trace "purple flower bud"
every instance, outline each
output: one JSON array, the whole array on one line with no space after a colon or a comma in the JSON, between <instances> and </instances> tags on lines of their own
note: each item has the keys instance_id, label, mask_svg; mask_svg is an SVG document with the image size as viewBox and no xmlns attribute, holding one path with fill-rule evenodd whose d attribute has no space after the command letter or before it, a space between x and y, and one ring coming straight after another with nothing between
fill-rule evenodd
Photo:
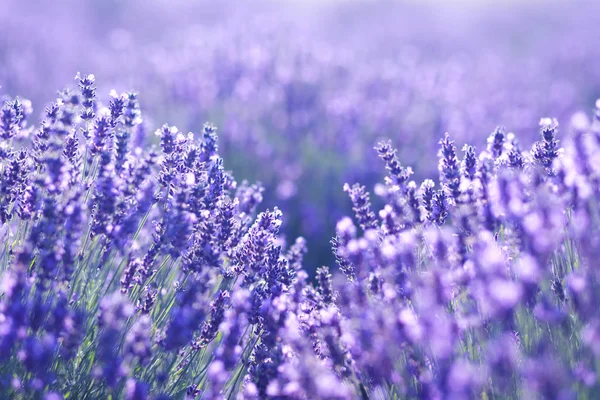
<instances>
[{"instance_id":1,"label":"purple flower bud","mask_svg":"<svg viewBox=\"0 0 600 400\"><path fill-rule=\"evenodd\" d=\"M450 138L448 133L446 133L444 139L439 141L441 148L438 154L439 159L438 169L440 174L440 178L449 197L456 203L458 203L460 195L460 178L461 178L459 162L456 155L456 148L453 141Z\"/></svg>"},{"instance_id":2,"label":"purple flower bud","mask_svg":"<svg viewBox=\"0 0 600 400\"><path fill-rule=\"evenodd\" d=\"M0 110L0 139L8 140L16 136L21 131L21 123L24 117L24 112L20 101L16 98L12 101L5 101L3 106Z\"/></svg>"},{"instance_id":3,"label":"purple flower bud","mask_svg":"<svg viewBox=\"0 0 600 400\"><path fill-rule=\"evenodd\" d=\"M464 158L462 162L461 169L462 173L465 178L470 180L474 180L476 176L477 166L477 162L478 162L476 154L476 150L474 146L466 145L463 148L463 152L465 153Z\"/></svg>"},{"instance_id":4,"label":"purple flower bud","mask_svg":"<svg viewBox=\"0 0 600 400\"><path fill-rule=\"evenodd\" d=\"M360 226L364 231L378 227L376 217L371 208L370 197L365 187L359 184L354 184L351 188L349 184L344 184L344 191L348 192L353 205L353 210Z\"/></svg>"},{"instance_id":5,"label":"purple flower bud","mask_svg":"<svg viewBox=\"0 0 600 400\"><path fill-rule=\"evenodd\" d=\"M203 325L200 337L196 342L196 346L203 347L214 340L217 335L219 327L224 320L225 312L229 302L229 292L225 291L220 291L215 296L215 300L211 303L210 310L210 319Z\"/></svg>"},{"instance_id":6,"label":"purple flower bud","mask_svg":"<svg viewBox=\"0 0 600 400\"><path fill-rule=\"evenodd\" d=\"M385 161L387 170L394 185L399 185L402 189L400 190L404 191L405 186L413 172L410 167L405 168L400 164L396 155L396 149L392 149L391 141L383 141L378 143L378 144L375 148L379 154L380 158Z\"/></svg>"},{"instance_id":7,"label":"purple flower bud","mask_svg":"<svg viewBox=\"0 0 600 400\"><path fill-rule=\"evenodd\" d=\"M78 73L75 78L78 82L82 99L82 107L81 118L85 121L89 121L95 119L96 97L95 76L91 74L89 75L83 75L83 76Z\"/></svg>"},{"instance_id":8,"label":"purple flower bud","mask_svg":"<svg viewBox=\"0 0 600 400\"><path fill-rule=\"evenodd\" d=\"M535 143L532 149L532 153L534 160L540 164L549 172L551 172L552 164L559 154L559 142L556 138L556 134L558 129L558 123L556 119L542 118L540 122L540 133L542 140Z\"/></svg>"},{"instance_id":9,"label":"purple flower bud","mask_svg":"<svg viewBox=\"0 0 600 400\"><path fill-rule=\"evenodd\" d=\"M504 127L498 126L490 135L487 140L487 150L494 160L499 159L503 153L506 136Z\"/></svg>"}]
</instances>

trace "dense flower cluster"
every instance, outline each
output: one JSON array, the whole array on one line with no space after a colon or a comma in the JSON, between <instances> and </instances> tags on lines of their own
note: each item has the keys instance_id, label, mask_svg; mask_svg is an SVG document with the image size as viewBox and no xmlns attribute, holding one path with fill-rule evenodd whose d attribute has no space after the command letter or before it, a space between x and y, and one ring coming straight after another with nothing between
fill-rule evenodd
<instances>
[{"instance_id":1,"label":"dense flower cluster","mask_svg":"<svg viewBox=\"0 0 600 400\"><path fill-rule=\"evenodd\" d=\"M486 149L478 153L474 146L464 146L462 156L449 133L439 142L439 181L412 182L412 168L403 166L389 140L375 146L389 176L375 188L384 205L377 213L365 186L345 184L358 224L349 217L340 218L331 244L340 272L322 266L311 283L302 265L307 243L300 237L288 248L278 234L284 217L278 207L258 213L262 187L238 181L222 165L215 127L206 123L201 134L186 133L166 124L155 131L161 145L144 149L129 139L145 134L137 94L111 92L106 105L97 93L94 75L76 75L78 89L66 88L45 110L40 124L31 123L32 105L22 98L3 102L0 171L1 193L0 394L3 398L248 399L278 398L297 399L419 398L437 399L537 397L565 399L598 394L597 361L600 354L599 274L594 259L600 253L598 212L600 187L600 100L592 120L580 114L572 121L568 138L562 141L557 120L541 118L538 138L529 151L522 150L514 135L499 127L490 135Z\"/></svg>"},{"instance_id":2,"label":"dense flower cluster","mask_svg":"<svg viewBox=\"0 0 600 400\"><path fill-rule=\"evenodd\" d=\"M424 181L416 199L407 188L418 184L397 179L397 163L387 141L376 146L384 161L389 175L376 191L386 201L378 220L364 224L366 217L375 213L365 201L357 208L357 198L368 199L368 194L357 184L349 191L358 227L348 218L339 221L334 249L340 269L347 278L334 280L334 301L314 317L321 321L317 343L335 371L356 384L354 396L358 398L364 391L381 398L461 399L466 398L594 398L598 393L598 281L600 277L595 261L600 248L598 241L599 173L596 157L600 154L600 121L597 109L592 121L580 113L571 124L569 135L562 148L556 119L540 119L540 136L529 151L521 150L513 134L499 127L489 136L487 148L478 154L473 146L465 146L462 163L449 133L439 143L439 190L433 181ZM334 324L334 340L327 326Z\"/></svg>"},{"instance_id":3,"label":"dense flower cluster","mask_svg":"<svg viewBox=\"0 0 600 400\"><path fill-rule=\"evenodd\" d=\"M287 2L285 8L268 0L226 7L208 0L194 2L5 0L0 9L0 399L124 399L128 400L257 399L592 399L600 397L600 273L595 261L600 254L600 99L591 116L580 110L600 95L600 47L591 38L600 35L599 2L498 5L421 4L382 2ZM80 68L97 74L76 74L74 83L49 98L52 89ZM143 97L125 88L143 89Z\"/></svg>"},{"instance_id":4,"label":"dense flower cluster","mask_svg":"<svg viewBox=\"0 0 600 400\"><path fill-rule=\"evenodd\" d=\"M249 397L265 395L269 382L282 379L289 385L305 377L292 375L278 377L278 367L298 362L326 371L335 382L338 378L322 367L302 326L290 326L288 321L302 313L307 291L314 293L300 269L305 243L300 239L287 250L277 234L283 218L279 209L257 213L262 188L245 182L238 184L224 167L218 152L216 128L207 123L200 135L180 132L176 127L165 125L157 130L161 148L141 148L129 139L142 133L142 117L136 93L111 93L106 107L97 94L95 76L77 74L78 89L66 88L44 113L39 126L29 122L30 102L16 98L3 102L0 171L2 215L0 265L2 280L0 303L0 397L51 398L194 398L201 393L214 399L244 392ZM292 340L281 340L282 336L293 338L293 345L305 350L289 353Z\"/></svg>"}]
</instances>

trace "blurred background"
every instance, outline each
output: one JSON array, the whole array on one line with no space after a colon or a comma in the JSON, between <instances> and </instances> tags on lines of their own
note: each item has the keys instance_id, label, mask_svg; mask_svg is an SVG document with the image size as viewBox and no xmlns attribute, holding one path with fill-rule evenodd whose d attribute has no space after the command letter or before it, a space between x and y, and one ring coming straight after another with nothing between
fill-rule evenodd
<instances>
[{"instance_id":1,"label":"blurred background","mask_svg":"<svg viewBox=\"0 0 600 400\"><path fill-rule=\"evenodd\" d=\"M308 242L307 269L333 264L329 243L337 219L352 212L350 202L342 189L344 183L362 182L371 191L386 173L373 148L377 141L388 137L397 148L403 164L413 166L416 181L437 176L437 142L447 130L460 148L466 141L481 148L497 124L516 134L524 148L537 139L540 117L557 117L566 136L571 116L579 110L589 111L600 94L599 2L572 1L319 1L233 2L164 0L4 0L0 2L0 96L21 96L32 100L37 117L65 84L74 85L75 73L95 73L101 100L111 89L139 91L146 132L151 133L165 121L183 131L200 131L204 121L211 121L219 127L221 155L236 178L262 182L265 187L263 209L277 204L284 212L286 238L304 236Z\"/></svg>"}]
</instances>

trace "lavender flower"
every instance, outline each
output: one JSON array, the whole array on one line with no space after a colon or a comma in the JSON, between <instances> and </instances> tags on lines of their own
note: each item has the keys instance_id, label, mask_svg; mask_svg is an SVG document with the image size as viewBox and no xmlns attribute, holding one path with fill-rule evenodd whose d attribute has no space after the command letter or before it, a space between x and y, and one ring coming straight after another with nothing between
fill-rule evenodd
<instances>
[{"instance_id":1,"label":"lavender flower","mask_svg":"<svg viewBox=\"0 0 600 400\"><path fill-rule=\"evenodd\" d=\"M505 130L504 127L498 126L490 135L487 140L487 150L494 160L499 159L502 155L504 151L504 147L506 138Z\"/></svg>"},{"instance_id":2,"label":"lavender flower","mask_svg":"<svg viewBox=\"0 0 600 400\"><path fill-rule=\"evenodd\" d=\"M355 183L351 188L348 184L344 184L344 191L348 192L353 205L353 210L361 228L364 230L372 229L376 228L377 224L375 215L371 209L370 197L365 187Z\"/></svg>"},{"instance_id":3,"label":"lavender flower","mask_svg":"<svg viewBox=\"0 0 600 400\"><path fill-rule=\"evenodd\" d=\"M463 161L461 167L462 173L465 178L472 181L476 178L477 165L477 161L476 150L474 146L466 145L463 148L463 152L465 153Z\"/></svg>"},{"instance_id":4,"label":"lavender flower","mask_svg":"<svg viewBox=\"0 0 600 400\"><path fill-rule=\"evenodd\" d=\"M317 270L317 278L319 285L318 289L321 296L325 305L334 302L334 295L332 282L332 278L327 267L322 267Z\"/></svg>"},{"instance_id":5,"label":"lavender flower","mask_svg":"<svg viewBox=\"0 0 600 400\"><path fill-rule=\"evenodd\" d=\"M14 137L22 130L20 125L24 117L24 113L22 105L18 98L11 101L5 101L0 112L0 139L8 140Z\"/></svg>"},{"instance_id":6,"label":"lavender flower","mask_svg":"<svg viewBox=\"0 0 600 400\"><path fill-rule=\"evenodd\" d=\"M457 157L456 156L456 148L453 141L451 141L447 132L445 138L439 142L441 146L439 154L440 159L438 167L442 181L449 197L454 200L455 203L458 203L460 195L460 169Z\"/></svg>"},{"instance_id":7,"label":"lavender flower","mask_svg":"<svg viewBox=\"0 0 600 400\"><path fill-rule=\"evenodd\" d=\"M221 291L215 295L215 300L211 303L210 310L210 317L209 321L204 323L199 339L196 341L196 345L203 347L212 341L216 337L219 327L224 319L226 309L229 299L229 293L226 291Z\"/></svg>"},{"instance_id":8,"label":"lavender flower","mask_svg":"<svg viewBox=\"0 0 600 400\"><path fill-rule=\"evenodd\" d=\"M92 74L83 76L78 73L75 78L78 82L82 99L82 107L81 118L85 121L92 121L95 117L96 97L95 76Z\"/></svg>"},{"instance_id":9,"label":"lavender flower","mask_svg":"<svg viewBox=\"0 0 600 400\"><path fill-rule=\"evenodd\" d=\"M555 119L545 118L540 119L540 133L542 137L542 140L535 143L532 150L533 158L544 167L547 171L551 172L552 164L559 154L558 140L556 138L556 134L558 127L558 123Z\"/></svg>"},{"instance_id":10,"label":"lavender flower","mask_svg":"<svg viewBox=\"0 0 600 400\"><path fill-rule=\"evenodd\" d=\"M403 190L408 180L412 174L412 170L410 167L406 168L402 167L397 158L395 149L392 149L391 140L386 142L380 142L375 149L379 152L379 157L384 160L391 179L391 184L400 186Z\"/></svg>"}]
</instances>

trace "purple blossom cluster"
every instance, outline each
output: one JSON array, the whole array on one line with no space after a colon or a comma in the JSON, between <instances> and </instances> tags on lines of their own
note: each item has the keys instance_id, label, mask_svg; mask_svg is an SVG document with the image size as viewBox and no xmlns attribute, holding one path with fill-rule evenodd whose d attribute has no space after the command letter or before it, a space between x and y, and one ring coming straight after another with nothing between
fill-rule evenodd
<instances>
[{"instance_id":1,"label":"purple blossom cluster","mask_svg":"<svg viewBox=\"0 0 600 400\"><path fill-rule=\"evenodd\" d=\"M355 397L450 399L477 398L539 398L548 399L593 398L598 395L596 337L599 314L596 300L598 272L594 261L599 248L597 243L598 169L593 157L600 152L600 122L597 109L591 120L581 113L570 123L567 140L560 141L557 119L541 118L538 139L528 152L520 147L514 135L500 126L489 136L487 148L478 153L473 146L465 146L461 157L449 133L439 142L439 185L428 179L420 185L407 179L411 169L402 166L389 142L381 142L376 148L388 172L385 183L376 186L376 193L386 203L377 215L372 208L368 194L361 185L346 186L354 207L356 225L348 216L338 221L333 250L344 277L332 281L317 275L323 298L334 299L316 318L321 319L318 347L340 376L352 377L356 385Z\"/></svg>"},{"instance_id":2,"label":"purple blossom cluster","mask_svg":"<svg viewBox=\"0 0 600 400\"><path fill-rule=\"evenodd\" d=\"M525 5L497 14L474 5L464 16L444 6L349 4L283 8L244 5L230 15L218 7L180 2L78 2L67 18L62 5L31 1L48 14L30 13L26 5L9 0L0 12L0 146L0 398L165 400L170 399L429 399L592 399L600 396L600 275L595 261L600 252L600 99L590 116L579 110L598 95L598 46L588 39L596 30L597 5L581 2L577 8L554 3L542 9ZM48 86L76 64L99 74L80 74L41 110ZM32 17L21 24L13 17L24 11ZM144 95L121 89L126 85L142 88ZM160 20L177 26L156 30ZM139 25L130 22L133 17L147 16ZM524 39L523 26L536 26ZM320 16L311 27L302 22ZM159 121L178 121L180 128ZM104 34L111 45L99 44Z\"/></svg>"},{"instance_id":3,"label":"purple blossom cluster","mask_svg":"<svg viewBox=\"0 0 600 400\"><path fill-rule=\"evenodd\" d=\"M301 326L287 326L306 301L307 275L300 269L306 244L301 238L288 248L278 235L283 215L277 208L258 213L262 187L234 180L218 153L217 128L207 123L200 134L186 133L166 124L156 130L160 146L140 147L131 139L143 134L143 118L136 93L111 93L106 99L98 95L95 76L76 74L76 87L65 88L43 112L41 123L33 124L31 103L18 97L4 102L0 113L1 139L0 177L2 216L0 262L2 281L0 300L0 394L2 398L115 398L138 399L195 398L201 396L218 399L246 392L248 397L264 396L280 379L299 388L296 396L302 396L301 375L279 376L279 369L300 362L316 374L319 368L335 383L339 379L321 364ZM288 349L293 343L280 339L285 331L299 351Z\"/></svg>"},{"instance_id":4,"label":"purple blossom cluster","mask_svg":"<svg viewBox=\"0 0 600 400\"><path fill-rule=\"evenodd\" d=\"M105 98L97 94L95 75L76 75L76 87L65 88L34 125L31 102L17 98L5 101L1 109L2 149L0 176L2 190L0 332L0 394L7 398L244 399L493 398L592 398L598 393L597 368L600 316L595 258L600 250L598 211L600 135L600 100L591 119L581 113L568 124L568 136L562 140L557 119L541 118L538 141L524 151L513 134L500 126L492 132L483 151L465 145L461 155L449 133L439 143L439 179L414 182L412 169L402 164L390 140L374 147L388 174L374 189L384 206L376 213L369 191L361 184L345 185L355 216L339 219L331 246L340 271L332 274L328 266L319 267L312 283L302 267L307 242L300 237L289 248L279 234L283 217L278 207L258 213L263 188L235 180L219 155L216 126L205 124L200 134L185 133L167 123L155 131L160 144L141 148L131 139L145 133L137 94L112 92Z\"/></svg>"}]
</instances>

